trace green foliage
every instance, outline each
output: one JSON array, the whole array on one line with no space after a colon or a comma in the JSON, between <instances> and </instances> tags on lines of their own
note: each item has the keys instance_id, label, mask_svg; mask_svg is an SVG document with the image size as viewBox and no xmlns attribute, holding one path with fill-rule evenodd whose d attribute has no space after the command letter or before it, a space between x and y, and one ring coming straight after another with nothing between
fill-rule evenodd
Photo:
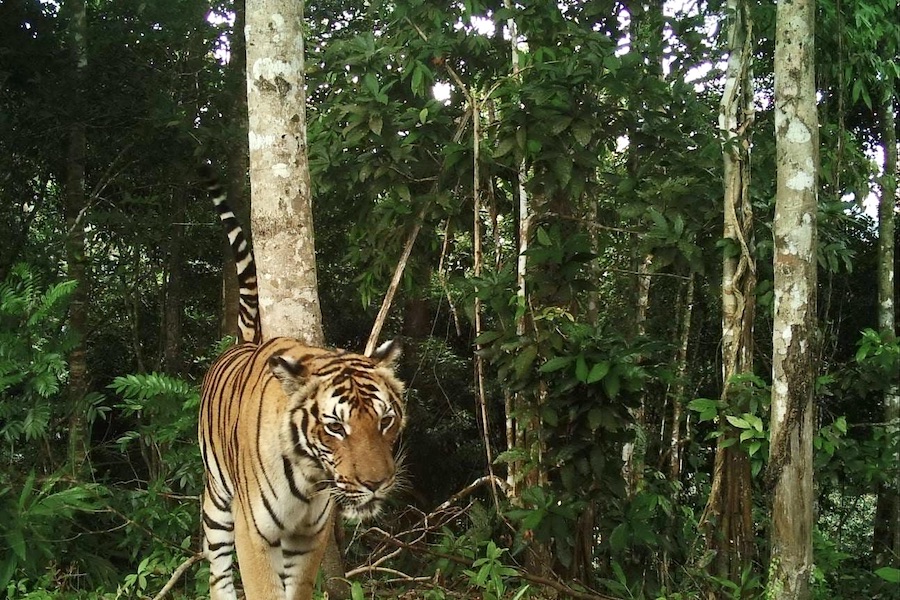
<instances>
[{"instance_id":1,"label":"green foliage","mask_svg":"<svg viewBox=\"0 0 900 600\"><path fill-rule=\"evenodd\" d=\"M482 591L482 596L487 600L499 600L504 598L507 588L507 580L518 575L517 570L506 565L501 559L508 550L497 547L494 541L489 541L484 547L484 555L474 561L472 568L463 571L473 587ZM519 599L527 591L528 585L522 587L514 598Z\"/></svg>"},{"instance_id":2,"label":"green foliage","mask_svg":"<svg viewBox=\"0 0 900 600\"><path fill-rule=\"evenodd\" d=\"M688 403L688 409L697 413L698 422L714 422L716 428L708 434L708 439L723 439L718 443L723 449L739 443L751 458L751 474L756 477L762 469L768 456L769 433L767 427L769 388L759 377L752 374L734 375L728 383L728 393L725 400L715 400L703 398L695 399Z\"/></svg>"},{"instance_id":3,"label":"green foliage","mask_svg":"<svg viewBox=\"0 0 900 600\"><path fill-rule=\"evenodd\" d=\"M19 263L12 268L4 281L0 285L0 439L12 447L45 437L49 434L52 417L60 414L60 393L67 376L66 354L71 350L74 339L64 326L68 299L74 289L74 282L64 282L48 285L27 264Z\"/></svg>"},{"instance_id":4,"label":"green foliage","mask_svg":"<svg viewBox=\"0 0 900 600\"><path fill-rule=\"evenodd\" d=\"M32 471L17 490L4 481L0 482L0 520L4 521L3 543L0 553L0 589L6 588L17 572L20 577L30 578L40 576L51 562L63 562L64 557L60 555L59 543L75 531L78 517L83 514L102 511L105 492L101 486L90 484L72 484L62 479L53 477L40 481Z\"/></svg>"}]
</instances>

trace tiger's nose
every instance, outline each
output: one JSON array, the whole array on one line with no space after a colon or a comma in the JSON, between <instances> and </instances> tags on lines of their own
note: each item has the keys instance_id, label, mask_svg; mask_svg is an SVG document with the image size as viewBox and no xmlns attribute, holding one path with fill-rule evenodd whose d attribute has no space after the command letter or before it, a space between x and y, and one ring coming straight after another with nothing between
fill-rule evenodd
<instances>
[{"instance_id":1,"label":"tiger's nose","mask_svg":"<svg viewBox=\"0 0 900 600\"><path fill-rule=\"evenodd\" d=\"M382 488L389 478L383 478L378 480L365 480L360 483L364 486L370 490L370 491L375 492Z\"/></svg>"}]
</instances>

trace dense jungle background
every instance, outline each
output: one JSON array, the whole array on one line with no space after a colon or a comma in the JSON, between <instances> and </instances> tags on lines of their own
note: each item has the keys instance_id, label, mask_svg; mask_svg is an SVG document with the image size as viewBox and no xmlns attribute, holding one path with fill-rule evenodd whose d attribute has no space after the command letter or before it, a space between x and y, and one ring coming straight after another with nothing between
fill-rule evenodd
<instances>
[{"instance_id":1,"label":"dense jungle background","mask_svg":"<svg viewBox=\"0 0 900 600\"><path fill-rule=\"evenodd\" d=\"M402 339L410 416L403 442L408 482L376 523L340 527L346 579L329 597L484 598L762 598L769 566L769 401L772 378L773 224L776 174L773 65L775 2L592 0L536 1L325 0L306 6L307 114L319 289L327 344L362 351L403 249L413 243L382 337ZM242 2L195 0L90 0L79 23L78 1L0 0L0 401L0 593L10 598L147 598L164 590L173 599L206 596L208 569L197 559L202 469L196 439L199 382L211 360L234 339L235 284L227 246L195 169L210 158L246 217L249 201ZM877 283L887 268L879 242L879 216L896 214L896 130L900 13L892 0L817 1L815 62L821 161L818 198L818 329L812 364L815 378L815 568L809 585L813 598L900 598L900 525L889 517L900 502L897 421L886 398L896 397L900 357L895 331L880 328ZM748 151L749 246L723 236L723 155L730 147L719 126L734 40L727 35L739 10L747 24L752 107L739 134ZM745 252L754 259L751 367L723 382L723 264ZM752 525L740 549L723 540L738 520ZM716 481L719 452L736 466L729 480Z\"/></svg>"}]
</instances>

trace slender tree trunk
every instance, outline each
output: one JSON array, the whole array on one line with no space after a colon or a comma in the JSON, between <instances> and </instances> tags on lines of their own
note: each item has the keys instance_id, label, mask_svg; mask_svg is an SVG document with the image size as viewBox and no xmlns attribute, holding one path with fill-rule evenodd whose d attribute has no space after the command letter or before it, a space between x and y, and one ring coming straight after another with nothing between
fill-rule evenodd
<instances>
[{"instance_id":1,"label":"slender tree trunk","mask_svg":"<svg viewBox=\"0 0 900 600\"><path fill-rule=\"evenodd\" d=\"M814 492L813 487L813 391L816 372L816 284L818 140L814 70L814 33L815 3L811 0L780 1L777 5L775 51L775 121L777 180L774 225L774 302L770 447L767 481L773 490L772 507L771 551L767 596L774 599L804 600L810 597L809 583L813 567L812 544Z\"/></svg>"},{"instance_id":2,"label":"slender tree trunk","mask_svg":"<svg viewBox=\"0 0 900 600\"><path fill-rule=\"evenodd\" d=\"M303 26L304 2L295 0L248 0L246 4L246 38L251 192L252 196L251 221L259 279L260 312L264 339L280 336L294 336L316 346L324 343L317 285L310 174L307 153Z\"/></svg>"},{"instance_id":3,"label":"slender tree trunk","mask_svg":"<svg viewBox=\"0 0 900 600\"><path fill-rule=\"evenodd\" d=\"M251 224L258 277L261 323L264 340L279 336L296 337L311 345L323 346L324 337L318 293L310 175L307 152L304 36L304 0L247 0L245 29L250 183L251 187ZM347 598L347 587L339 584L345 572L335 534L336 526L329 526L330 535L321 566L329 597Z\"/></svg>"},{"instance_id":4,"label":"slender tree trunk","mask_svg":"<svg viewBox=\"0 0 900 600\"><path fill-rule=\"evenodd\" d=\"M895 282L895 208L897 199L898 160L893 95L882 106L882 125L884 134L885 161L879 210L879 247L878 304L879 329L895 338L896 334L894 286ZM900 566L900 476L879 486L878 500L874 528L874 554L876 566ZM895 380L884 395L884 412L889 434L898 435L900 416L900 387Z\"/></svg>"},{"instance_id":5,"label":"slender tree trunk","mask_svg":"<svg viewBox=\"0 0 900 600\"><path fill-rule=\"evenodd\" d=\"M629 29L633 47L647 57L647 71L661 80L665 79L663 67L663 0L626 0L624 4L631 17ZM662 429L662 423L647 423L648 407L653 408L660 400L649 398L643 389L639 394L638 408L632 409L634 440L623 445L622 454L623 464L622 473L625 480L627 494L631 497L642 489L649 440L653 437L652 428ZM654 256L652 251L639 258L636 297L635 335L642 338L645 334L651 299L651 275ZM637 182L641 168L642 157L636 142L637 136L636 124L629 133L628 168L629 176ZM633 110L639 113L645 109L642 99L635 97Z\"/></svg>"},{"instance_id":6,"label":"slender tree trunk","mask_svg":"<svg viewBox=\"0 0 900 600\"><path fill-rule=\"evenodd\" d=\"M227 70L228 86L234 98L229 109L231 116L230 120L235 130L234 140L244 140L244 143L230 143L227 148L227 170L225 183L230 204L242 223L249 223L248 175L249 167L248 129L246 59L246 49L244 29L246 10L244 0L239 0L234 4L235 20L233 36L231 42L231 59ZM238 321L239 307L239 288L233 252L227 239L223 239L222 250L224 258L223 279L223 307L221 329L222 334L240 337ZM252 239L252 230L247 235Z\"/></svg>"},{"instance_id":7,"label":"slender tree trunk","mask_svg":"<svg viewBox=\"0 0 900 600\"><path fill-rule=\"evenodd\" d=\"M73 118L69 126L64 201L64 208L67 234L66 241L66 254L68 266L68 277L78 283L70 304L68 327L79 338L69 356L69 374L68 393L70 410L68 462L73 475L78 476L87 460L90 443L85 398L88 392L89 376L86 359L86 336L88 324L88 308L89 286L85 248L84 215L87 205L85 189L86 135L82 106L83 100L83 82L87 65L86 30L86 9L84 0L68 0L64 7L69 16L68 33L75 83L74 93L75 97Z\"/></svg>"},{"instance_id":8,"label":"slender tree trunk","mask_svg":"<svg viewBox=\"0 0 900 600\"><path fill-rule=\"evenodd\" d=\"M729 20L729 57L724 91L720 106L719 127L723 142L724 184L724 238L734 245L723 255L722 302L722 399L731 415L748 411L749 407L735 404L740 395L736 393L734 377L753 373L753 324L755 308L756 266L754 252L752 207L749 195L750 161L750 130L753 120L753 94L750 67L752 56L752 27L747 3L742 0L729 0L726 7ZM710 565L713 575L739 583L742 572L752 559L753 543L751 470L747 453L736 443L739 432L723 419L719 426L726 429L717 444L710 495L702 519L707 548L715 552L715 559Z\"/></svg>"},{"instance_id":9,"label":"slender tree trunk","mask_svg":"<svg viewBox=\"0 0 900 600\"><path fill-rule=\"evenodd\" d=\"M676 364L678 371L677 382L674 387L672 398L673 407L672 414L672 424L670 432L669 479L673 482L679 481L681 473L681 451L683 444L681 437L681 422L683 418L683 404L687 398L685 391L688 366L687 362L693 313L695 286L695 277L692 273L686 286L682 311L681 334Z\"/></svg>"},{"instance_id":10,"label":"slender tree trunk","mask_svg":"<svg viewBox=\"0 0 900 600\"><path fill-rule=\"evenodd\" d=\"M521 337L525 335L527 326L527 291L526 286L527 254L530 231L530 217L529 198L525 186L527 178L527 167L524 158L519 163L514 186L518 210L518 240L516 270L518 316L516 320L516 334ZM515 414L519 412L526 400L521 392L507 393L505 405L507 449L524 448L524 431L526 424L518 422ZM509 462L507 474L507 482L510 495L514 500L521 496L524 474L522 460ZM519 34L515 19L510 18L507 22L510 39L510 55L512 76L520 80ZM504 6L511 11L513 7L511 0L504 0Z\"/></svg>"},{"instance_id":11,"label":"slender tree trunk","mask_svg":"<svg viewBox=\"0 0 900 600\"><path fill-rule=\"evenodd\" d=\"M164 284L162 298L163 313L162 320L162 348L160 364L165 373L180 374L183 370L184 365L182 353L183 348L182 335L182 321L184 310L184 269L183 262L185 234L184 224L186 199L181 195L175 197L175 207L170 237L166 244L167 252Z\"/></svg>"}]
</instances>

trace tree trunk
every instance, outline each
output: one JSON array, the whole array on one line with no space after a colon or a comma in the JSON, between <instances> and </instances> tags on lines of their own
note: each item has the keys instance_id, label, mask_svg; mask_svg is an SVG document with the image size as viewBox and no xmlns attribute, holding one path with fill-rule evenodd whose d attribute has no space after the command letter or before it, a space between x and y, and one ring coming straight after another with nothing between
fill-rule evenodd
<instances>
[{"instance_id":1,"label":"tree trunk","mask_svg":"<svg viewBox=\"0 0 900 600\"><path fill-rule=\"evenodd\" d=\"M261 325L264 340L279 336L294 336L308 344L320 346L325 343L318 295L310 176L307 152L304 41L303 34L304 2L295 0L247 0L245 28L250 182L251 186L251 223L258 278ZM330 535L321 566L330 598L345 598L348 590L338 582L344 577L343 563L335 537L335 527L329 527Z\"/></svg>"},{"instance_id":2,"label":"tree trunk","mask_svg":"<svg viewBox=\"0 0 900 600\"><path fill-rule=\"evenodd\" d=\"M70 303L68 326L78 339L69 356L69 370L68 395L70 408L68 462L74 476L78 477L87 460L90 443L90 436L85 399L88 392L89 380L86 358L86 336L88 324L88 309L89 283L86 265L84 213L87 206L85 190L86 140L85 125L81 108L83 84L87 62L86 39L86 9L84 0L70 0L63 6L69 14L68 32L75 84L73 92L75 97L73 118L69 126L67 158L64 197L64 207L66 227L66 257L68 265L68 277L78 283Z\"/></svg>"},{"instance_id":3,"label":"tree trunk","mask_svg":"<svg viewBox=\"0 0 900 600\"><path fill-rule=\"evenodd\" d=\"M673 482L680 481L681 471L681 452L683 444L681 437L681 423L683 419L683 404L687 400L686 389L688 367L687 363L694 303L695 283L695 276L692 272L686 285L682 313L682 318L680 334L680 341L676 361L678 373L672 396L672 424L670 432L669 479Z\"/></svg>"},{"instance_id":4,"label":"tree trunk","mask_svg":"<svg viewBox=\"0 0 900 600\"><path fill-rule=\"evenodd\" d=\"M753 94L750 67L752 56L752 29L748 5L742 0L729 0L726 7L729 20L729 54L724 92L720 105L719 127L723 142L724 216L723 238L730 241L735 249L727 249L723 257L722 294L722 399L729 414L741 414L750 408L734 404L741 395L736 393L734 377L753 373L753 324L755 308L756 267L754 253L752 204L749 196L750 158L750 130L753 120ZM751 469L747 454L736 441L740 433L721 417L719 427L726 429L717 444L710 495L701 520L708 549L715 552L715 559L710 565L712 575L740 583L742 571L752 560L753 542Z\"/></svg>"},{"instance_id":5,"label":"tree trunk","mask_svg":"<svg viewBox=\"0 0 900 600\"><path fill-rule=\"evenodd\" d=\"M775 120L777 180L774 226L774 301L770 448L767 481L773 490L771 544L767 598L804 600L810 596L809 583L813 566L812 544L814 492L813 487L813 394L816 365L816 284L818 140L814 70L814 31L815 5L812 0L779 1L776 14L775 71Z\"/></svg>"},{"instance_id":6,"label":"tree trunk","mask_svg":"<svg viewBox=\"0 0 900 600\"><path fill-rule=\"evenodd\" d=\"M516 323L516 334L521 337L525 335L527 324L527 293L526 284L527 254L530 231L530 217L529 198L525 186L527 175L527 167L524 158L518 164L515 185L518 214L518 241L516 271L517 293L517 306L521 307ZM521 392L511 393L507 391L505 401L505 421L507 450L526 448L524 439L526 424L518 422L514 415L520 412L526 400ZM517 460L508 464L507 475L508 493L514 501L521 497L523 478L523 461ZM511 17L507 22L510 39L511 72L516 81L520 80L519 38L517 24ZM510 11L513 7L511 0L504 0L504 6Z\"/></svg>"},{"instance_id":7,"label":"tree trunk","mask_svg":"<svg viewBox=\"0 0 900 600\"><path fill-rule=\"evenodd\" d=\"M246 18L247 74L251 192L252 196L251 223L259 280L259 298L263 337L295 336L310 344L321 346L324 342L317 286L310 175L307 154L303 24L304 2L293 0L248 0Z\"/></svg>"},{"instance_id":8,"label":"tree trunk","mask_svg":"<svg viewBox=\"0 0 900 600\"><path fill-rule=\"evenodd\" d=\"M880 330L889 334L893 338L896 334L894 285L895 279L894 214L897 197L898 160L893 95L883 103L882 111L885 155L884 173L882 181L879 215L878 321ZM874 527L874 556L876 566L900 566L900 477L880 484ZM895 381L884 395L884 411L889 433L896 436L900 419L900 388Z\"/></svg>"},{"instance_id":9,"label":"tree trunk","mask_svg":"<svg viewBox=\"0 0 900 600\"><path fill-rule=\"evenodd\" d=\"M184 311L184 282L183 251L185 235L184 218L184 199L179 196L174 221L171 225L172 230L171 239L167 242L168 249L164 300L163 331L163 343L162 364L164 372L177 375L182 373L184 365L182 353L182 319Z\"/></svg>"},{"instance_id":10,"label":"tree trunk","mask_svg":"<svg viewBox=\"0 0 900 600\"><path fill-rule=\"evenodd\" d=\"M245 140L245 143L230 143L227 148L226 186L229 202L241 223L249 223L248 176L249 167L248 128L246 70L246 47L244 29L246 10L244 0L239 0L234 4L235 18L234 32L231 43L232 51L227 73L228 87L234 95L230 108L231 122L235 130L234 140ZM227 239L223 239L222 249L224 258L223 279L223 307L221 327L221 335L230 335L240 338L239 317L239 288L233 251ZM252 231L247 231L247 235L252 247Z\"/></svg>"}]
</instances>

